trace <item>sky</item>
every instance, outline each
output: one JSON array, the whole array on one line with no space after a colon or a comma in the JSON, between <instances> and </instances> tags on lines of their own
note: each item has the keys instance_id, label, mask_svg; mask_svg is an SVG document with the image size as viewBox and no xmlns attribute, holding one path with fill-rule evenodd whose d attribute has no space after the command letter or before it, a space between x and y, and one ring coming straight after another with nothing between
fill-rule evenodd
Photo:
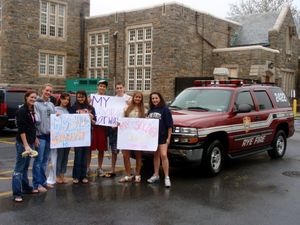
<instances>
[{"instance_id":1,"label":"sky","mask_svg":"<svg viewBox=\"0 0 300 225\"><path fill-rule=\"evenodd\" d=\"M229 12L229 5L237 2L239 0L90 0L90 15L93 16L112 14L111 13L128 11L138 9L148 8L152 6L162 5L164 3L172 3L176 2L184 5L188 7L196 10L200 12L205 12L213 15L217 17L224 18L227 16L227 12ZM300 0L294 0L294 4L300 11Z\"/></svg>"}]
</instances>

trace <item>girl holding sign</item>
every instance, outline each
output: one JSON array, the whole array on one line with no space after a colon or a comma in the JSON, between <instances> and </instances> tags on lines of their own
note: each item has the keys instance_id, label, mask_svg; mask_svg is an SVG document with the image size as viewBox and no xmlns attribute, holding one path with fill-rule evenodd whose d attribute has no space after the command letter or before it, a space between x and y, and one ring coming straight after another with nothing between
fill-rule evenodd
<instances>
[{"instance_id":1,"label":"girl holding sign","mask_svg":"<svg viewBox=\"0 0 300 225\"><path fill-rule=\"evenodd\" d=\"M59 184L67 183L66 182L64 178L64 174L65 174L67 169L68 157L70 149L71 148L61 148L57 150L57 155L56 172L56 182ZM70 95L67 93L62 93L60 96L60 97L55 108L56 112L58 115L63 114L69 114L68 108L69 110L71 105Z\"/></svg>"},{"instance_id":2,"label":"girl holding sign","mask_svg":"<svg viewBox=\"0 0 300 225\"><path fill-rule=\"evenodd\" d=\"M140 174L142 162L142 155L141 151L135 151L136 163L136 173L134 178L131 174L131 170L130 155L132 153L128 150L123 150L122 152L124 161L125 171L126 175L119 180L120 183L130 182L134 180L137 184L141 182L141 176ZM145 116L145 109L143 101L143 94L140 92L135 92L133 95L132 100L129 105L125 111L124 115L125 117L138 118L144 118Z\"/></svg>"},{"instance_id":3,"label":"girl holding sign","mask_svg":"<svg viewBox=\"0 0 300 225\"><path fill-rule=\"evenodd\" d=\"M148 112L148 117L151 118L159 119L159 143L157 151L154 154L154 160L153 158L154 166L154 173L152 177L147 180L148 183L154 183L160 180L159 173L160 161L162 161L162 165L165 177L165 187L170 187L171 185L169 174L169 163L167 154L168 146L169 145L172 132L173 122L172 116L170 111L166 105L164 100L161 94L157 92L151 92L149 100L149 105L150 109Z\"/></svg>"},{"instance_id":4,"label":"girl holding sign","mask_svg":"<svg viewBox=\"0 0 300 225\"><path fill-rule=\"evenodd\" d=\"M73 169L73 183L78 185L79 181L80 181L85 184L89 182L87 178L87 159L90 149L89 145L88 147L76 147L74 148L75 152L74 164ZM95 111L94 107L89 104L86 91L82 90L76 92L76 101L70 110L70 113L89 114L91 119L91 124L95 124L96 119L95 115Z\"/></svg>"}]
</instances>

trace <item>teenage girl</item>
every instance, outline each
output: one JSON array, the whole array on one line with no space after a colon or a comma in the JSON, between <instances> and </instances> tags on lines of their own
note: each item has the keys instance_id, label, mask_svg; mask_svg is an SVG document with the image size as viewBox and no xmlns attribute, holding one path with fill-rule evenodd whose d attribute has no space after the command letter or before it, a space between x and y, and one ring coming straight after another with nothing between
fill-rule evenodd
<instances>
[{"instance_id":1,"label":"teenage girl","mask_svg":"<svg viewBox=\"0 0 300 225\"><path fill-rule=\"evenodd\" d=\"M170 143L173 124L172 116L170 111L166 105L164 100L161 94L157 92L152 92L150 95L148 116L150 118L154 118L159 119L159 133L158 148L154 155L154 160L153 158L154 166L154 173L152 177L147 180L148 183L153 183L159 181L159 173L160 161L162 161L162 165L165 178L165 187L170 187L171 185L169 174L169 162L167 154L168 146Z\"/></svg>"},{"instance_id":2,"label":"teenage girl","mask_svg":"<svg viewBox=\"0 0 300 225\"><path fill-rule=\"evenodd\" d=\"M131 170L130 157L131 151L127 150L123 150L122 152L124 161L125 171L126 175L118 181L122 183L126 182L130 182L134 180L137 184L141 182L141 175L140 175L142 160L142 155L141 151L133 151L135 152L136 160L136 173L134 178L131 174ZM144 118L145 116L145 109L143 101L143 94L140 92L135 92L133 95L132 100L127 108L124 113L125 118L126 117L135 118Z\"/></svg>"},{"instance_id":3,"label":"teenage girl","mask_svg":"<svg viewBox=\"0 0 300 225\"><path fill-rule=\"evenodd\" d=\"M24 98L25 101L23 106L18 110L16 117L17 124L18 130L16 138L16 163L12 178L12 182L13 198L15 202L23 202L23 193L36 193L39 191L34 191L33 187L29 185L28 174L28 169L30 162L30 158L34 152L36 156L36 152L32 150L37 142L36 135L36 131L35 124L36 122L34 112L34 104L38 94L34 91L29 91L25 93Z\"/></svg>"},{"instance_id":4,"label":"teenage girl","mask_svg":"<svg viewBox=\"0 0 300 225\"><path fill-rule=\"evenodd\" d=\"M57 155L56 172L56 181L59 185L60 184L66 183L64 176L67 170L68 157L69 155L70 148L60 148L58 149L57 150ZM62 93L57 103L57 105L55 108L56 112L58 115L63 114L69 114L70 106L71 106L70 95L67 93Z\"/></svg>"},{"instance_id":5,"label":"teenage girl","mask_svg":"<svg viewBox=\"0 0 300 225\"><path fill-rule=\"evenodd\" d=\"M73 170L73 183L78 185L79 181L80 181L85 184L89 182L87 178L87 159L90 149L90 147L75 147L74 150L75 150L75 154ZM86 91L82 90L76 92L76 101L70 110L70 113L89 114L91 120L91 124L95 124L96 120L94 107L89 104Z\"/></svg>"}]
</instances>

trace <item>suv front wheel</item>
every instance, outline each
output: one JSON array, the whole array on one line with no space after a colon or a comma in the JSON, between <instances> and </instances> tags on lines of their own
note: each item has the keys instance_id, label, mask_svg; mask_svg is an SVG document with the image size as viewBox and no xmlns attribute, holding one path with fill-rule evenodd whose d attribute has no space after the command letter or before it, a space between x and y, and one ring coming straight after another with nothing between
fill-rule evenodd
<instances>
[{"instance_id":1,"label":"suv front wheel","mask_svg":"<svg viewBox=\"0 0 300 225\"><path fill-rule=\"evenodd\" d=\"M214 176L218 174L222 169L224 162L224 149L222 143L218 140L214 140L208 144L205 150L203 157L203 166L207 175L212 176Z\"/></svg>"},{"instance_id":2,"label":"suv front wheel","mask_svg":"<svg viewBox=\"0 0 300 225\"><path fill-rule=\"evenodd\" d=\"M268 155L273 159L282 158L284 156L286 149L287 144L287 140L285 132L283 130L279 130L276 134L273 140L272 145L272 149L268 151Z\"/></svg>"}]
</instances>

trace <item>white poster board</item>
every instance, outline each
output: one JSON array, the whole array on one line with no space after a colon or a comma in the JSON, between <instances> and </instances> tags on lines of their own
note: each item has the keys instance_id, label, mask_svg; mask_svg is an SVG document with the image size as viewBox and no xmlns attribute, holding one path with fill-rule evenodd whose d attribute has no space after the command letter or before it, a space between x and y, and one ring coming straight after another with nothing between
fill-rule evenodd
<instances>
[{"instance_id":1,"label":"white poster board","mask_svg":"<svg viewBox=\"0 0 300 225\"><path fill-rule=\"evenodd\" d=\"M91 146L91 123L90 118L88 114L62 114L58 116L54 114L51 114L50 123L50 147L53 148L81 147L86 146Z\"/></svg>"},{"instance_id":2,"label":"white poster board","mask_svg":"<svg viewBox=\"0 0 300 225\"><path fill-rule=\"evenodd\" d=\"M125 99L122 97L111 96L101 95L92 94L90 97L90 101L93 106L95 109L97 121L96 122L97 125L108 126L117 126L117 122L120 117L123 117L125 107L127 106Z\"/></svg>"},{"instance_id":3,"label":"white poster board","mask_svg":"<svg viewBox=\"0 0 300 225\"><path fill-rule=\"evenodd\" d=\"M133 150L152 151L156 151L158 146L158 142L159 120L157 119L133 118L120 118L119 121L118 131L117 146L118 149L127 150Z\"/></svg>"}]
</instances>

